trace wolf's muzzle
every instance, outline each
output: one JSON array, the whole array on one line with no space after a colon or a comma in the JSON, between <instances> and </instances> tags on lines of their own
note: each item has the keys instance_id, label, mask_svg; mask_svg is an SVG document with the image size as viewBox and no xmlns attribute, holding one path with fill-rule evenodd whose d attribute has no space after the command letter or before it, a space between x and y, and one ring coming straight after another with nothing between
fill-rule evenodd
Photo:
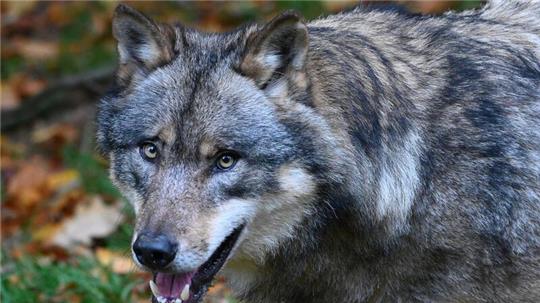
<instances>
[{"instance_id":1,"label":"wolf's muzzle","mask_svg":"<svg viewBox=\"0 0 540 303\"><path fill-rule=\"evenodd\" d=\"M177 245L164 235L157 235L144 233L139 235L133 245L133 250L138 261L143 265L153 270L159 270L163 269L174 260L176 253Z\"/></svg>"}]
</instances>

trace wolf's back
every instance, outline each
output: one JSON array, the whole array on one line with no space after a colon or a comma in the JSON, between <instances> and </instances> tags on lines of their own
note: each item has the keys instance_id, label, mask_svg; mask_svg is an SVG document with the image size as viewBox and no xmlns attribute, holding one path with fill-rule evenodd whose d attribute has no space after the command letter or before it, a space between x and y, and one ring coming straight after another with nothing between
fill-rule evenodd
<instances>
[{"instance_id":1,"label":"wolf's back","mask_svg":"<svg viewBox=\"0 0 540 303\"><path fill-rule=\"evenodd\" d=\"M514 25L523 26L526 30L540 35L540 1L536 0L490 0L482 13L483 18L497 20L504 23ZM537 40L537 46L540 42Z\"/></svg>"}]
</instances>

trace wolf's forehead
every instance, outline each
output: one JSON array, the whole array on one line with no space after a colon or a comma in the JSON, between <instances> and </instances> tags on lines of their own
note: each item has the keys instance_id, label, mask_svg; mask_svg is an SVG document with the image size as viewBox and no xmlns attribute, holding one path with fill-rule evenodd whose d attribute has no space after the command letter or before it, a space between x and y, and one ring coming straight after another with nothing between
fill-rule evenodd
<instances>
[{"instance_id":1,"label":"wolf's forehead","mask_svg":"<svg viewBox=\"0 0 540 303\"><path fill-rule=\"evenodd\" d=\"M180 59L155 71L136 88L133 98L135 102L130 107L139 108L136 112L153 118L147 120L146 128L151 132L157 133L164 129L173 129L185 139L189 140L200 139L205 135L222 137L227 134L234 135L235 130L246 128L257 128L264 122L259 120L261 115L268 117L272 116L271 105L258 90L255 85L232 70L227 62L217 62L210 68L201 65L195 66L185 60ZM154 124L150 121L160 121Z\"/></svg>"},{"instance_id":2,"label":"wolf's forehead","mask_svg":"<svg viewBox=\"0 0 540 303\"><path fill-rule=\"evenodd\" d=\"M227 72L224 64L200 62L195 64L191 58L177 58L172 62L164 66L159 68L151 73L135 87L132 96L137 102L142 103L150 102L157 106L155 109L161 111L165 114L184 114L193 104L195 98L204 99L205 95L215 95L218 90L219 78L216 74L223 74Z\"/></svg>"},{"instance_id":3,"label":"wolf's forehead","mask_svg":"<svg viewBox=\"0 0 540 303\"><path fill-rule=\"evenodd\" d=\"M230 78L235 62L238 58L238 53L240 52L238 40L241 34L237 32L224 34L207 34L194 31L190 31L184 34L184 42L176 57L169 63L151 72L139 88L144 95L150 91L159 94L161 98L168 102L168 106L175 106L177 111L184 112L184 108L189 108L195 99L199 99L199 103L206 101L207 105L212 106L211 102L215 97L216 93L223 89L222 84Z\"/></svg>"}]
</instances>

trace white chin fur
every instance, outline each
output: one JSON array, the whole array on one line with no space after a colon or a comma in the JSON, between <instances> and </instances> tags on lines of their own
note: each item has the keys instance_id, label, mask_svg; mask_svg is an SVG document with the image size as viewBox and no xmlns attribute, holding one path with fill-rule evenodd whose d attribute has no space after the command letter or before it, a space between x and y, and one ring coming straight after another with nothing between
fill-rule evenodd
<instances>
[{"instance_id":1,"label":"white chin fur","mask_svg":"<svg viewBox=\"0 0 540 303\"><path fill-rule=\"evenodd\" d=\"M235 228L249 220L254 214L256 205L255 201L240 199L230 199L222 204L216 211L216 216L211 221L209 225L210 227L209 252L211 253L216 250L226 237L232 233Z\"/></svg>"}]
</instances>

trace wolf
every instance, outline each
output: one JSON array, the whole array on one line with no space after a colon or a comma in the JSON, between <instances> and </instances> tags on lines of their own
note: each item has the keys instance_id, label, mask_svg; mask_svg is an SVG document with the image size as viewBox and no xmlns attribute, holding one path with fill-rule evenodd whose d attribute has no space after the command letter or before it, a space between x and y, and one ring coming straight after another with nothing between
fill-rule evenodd
<instances>
[{"instance_id":1,"label":"wolf","mask_svg":"<svg viewBox=\"0 0 540 303\"><path fill-rule=\"evenodd\" d=\"M420 16L398 11L362 7L306 23L298 13L287 11L264 24L248 24L227 33L205 33L180 24L172 25L157 22L123 3L115 9L112 32L118 43L119 65L113 89L100 101L97 120L97 143L110 161L110 178L133 205L136 213L132 250L136 264L155 275L150 283L154 302L199 303L217 273L223 274L238 298L246 302L540 302L540 1L492 1L480 9L437 16Z\"/></svg>"}]
</instances>

